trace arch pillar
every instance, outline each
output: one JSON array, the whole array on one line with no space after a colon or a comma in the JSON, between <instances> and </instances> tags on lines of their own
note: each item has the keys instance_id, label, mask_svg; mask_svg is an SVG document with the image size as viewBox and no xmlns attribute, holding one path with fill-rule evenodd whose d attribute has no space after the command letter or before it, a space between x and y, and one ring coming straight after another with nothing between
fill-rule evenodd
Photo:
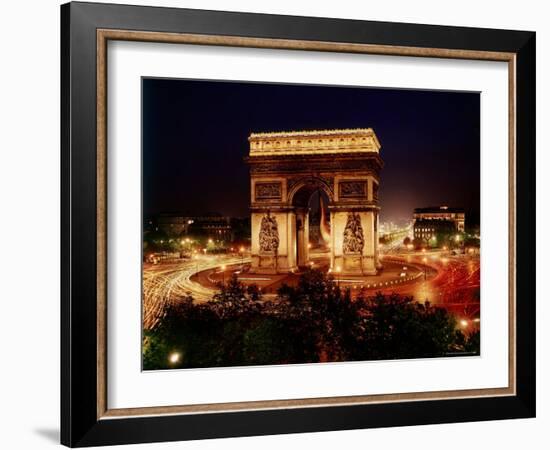
<instances>
[{"instance_id":1,"label":"arch pillar","mask_svg":"<svg viewBox=\"0 0 550 450\"><path fill-rule=\"evenodd\" d=\"M376 275L379 269L377 233L376 229L377 211L373 209L339 208L331 211L331 269L343 275ZM361 235L362 242L354 247L348 242L353 239L361 240L354 235Z\"/></svg>"},{"instance_id":2,"label":"arch pillar","mask_svg":"<svg viewBox=\"0 0 550 450\"><path fill-rule=\"evenodd\" d=\"M251 214L251 271L254 273L274 274L291 272L297 270L296 237L296 215L294 211L290 210L282 210L256 209Z\"/></svg>"}]
</instances>

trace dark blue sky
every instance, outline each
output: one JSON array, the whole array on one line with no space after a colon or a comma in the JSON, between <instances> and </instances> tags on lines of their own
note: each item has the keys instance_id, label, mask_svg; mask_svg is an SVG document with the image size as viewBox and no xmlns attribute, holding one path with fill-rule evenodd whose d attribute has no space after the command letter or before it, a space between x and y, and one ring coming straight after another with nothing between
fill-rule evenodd
<instances>
[{"instance_id":1,"label":"dark blue sky","mask_svg":"<svg viewBox=\"0 0 550 450\"><path fill-rule=\"evenodd\" d=\"M379 196L382 220L397 220L411 217L413 208L443 204L464 208L474 223L478 221L480 192L480 101L478 93L299 85L165 79L143 79L143 200L145 213L184 211L194 214L214 212L232 216L247 216L249 203L249 170L242 160L248 151L247 137L251 132L342 128L373 128L381 143L381 155L386 165L382 171Z\"/></svg>"}]
</instances>

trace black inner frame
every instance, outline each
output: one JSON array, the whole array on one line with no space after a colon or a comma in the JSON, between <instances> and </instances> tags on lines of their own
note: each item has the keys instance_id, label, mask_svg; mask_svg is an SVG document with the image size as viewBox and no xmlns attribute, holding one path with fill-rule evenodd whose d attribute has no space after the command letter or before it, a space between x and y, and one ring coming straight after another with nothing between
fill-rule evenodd
<instances>
[{"instance_id":1,"label":"black inner frame","mask_svg":"<svg viewBox=\"0 0 550 450\"><path fill-rule=\"evenodd\" d=\"M86 3L69 3L61 6L61 323L61 442L68 446L84 446L337 430L531 417L535 417L535 33L531 32L333 19ZM97 420L97 310L96 143L96 32L98 28L354 43L503 52L516 53L516 300L516 376L517 396L508 396L271 410L106 419Z\"/></svg>"}]
</instances>

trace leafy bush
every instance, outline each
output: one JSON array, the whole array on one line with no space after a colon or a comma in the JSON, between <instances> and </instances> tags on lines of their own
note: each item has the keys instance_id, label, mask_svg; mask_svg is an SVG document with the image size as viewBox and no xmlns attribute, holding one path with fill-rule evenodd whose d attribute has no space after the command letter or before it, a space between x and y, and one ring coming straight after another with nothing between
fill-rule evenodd
<instances>
[{"instance_id":1,"label":"leafy bush","mask_svg":"<svg viewBox=\"0 0 550 450\"><path fill-rule=\"evenodd\" d=\"M410 297L377 294L371 297L363 290L355 300L351 298L349 290L342 290L332 278L317 270L309 270L301 276L297 287L285 286L280 287L275 301L264 301L258 288L241 284L235 276L216 293L210 302L197 304L189 297L167 307L161 326L144 334L143 365L145 370L156 369L304 363L319 362L439 357L452 353L467 352L479 354L479 333L466 336L456 329L454 317L444 309L416 302ZM179 358L170 362L170 355L177 351Z\"/></svg>"}]
</instances>

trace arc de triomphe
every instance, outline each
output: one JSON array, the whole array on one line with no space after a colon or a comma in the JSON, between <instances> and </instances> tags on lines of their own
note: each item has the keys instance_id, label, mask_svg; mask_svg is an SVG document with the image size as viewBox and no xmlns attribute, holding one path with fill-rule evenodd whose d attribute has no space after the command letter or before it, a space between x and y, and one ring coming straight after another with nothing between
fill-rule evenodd
<instances>
[{"instance_id":1,"label":"arc de triomphe","mask_svg":"<svg viewBox=\"0 0 550 450\"><path fill-rule=\"evenodd\" d=\"M373 129L358 129L253 133L249 136L250 152L246 160L250 168L251 198L251 271L258 273L284 273L294 271L309 264L309 201L312 194L320 188L328 196L331 228L330 247L330 267L346 275L375 275L381 267L378 254L378 199L379 175L383 165L379 152L381 147Z\"/></svg>"}]
</instances>

